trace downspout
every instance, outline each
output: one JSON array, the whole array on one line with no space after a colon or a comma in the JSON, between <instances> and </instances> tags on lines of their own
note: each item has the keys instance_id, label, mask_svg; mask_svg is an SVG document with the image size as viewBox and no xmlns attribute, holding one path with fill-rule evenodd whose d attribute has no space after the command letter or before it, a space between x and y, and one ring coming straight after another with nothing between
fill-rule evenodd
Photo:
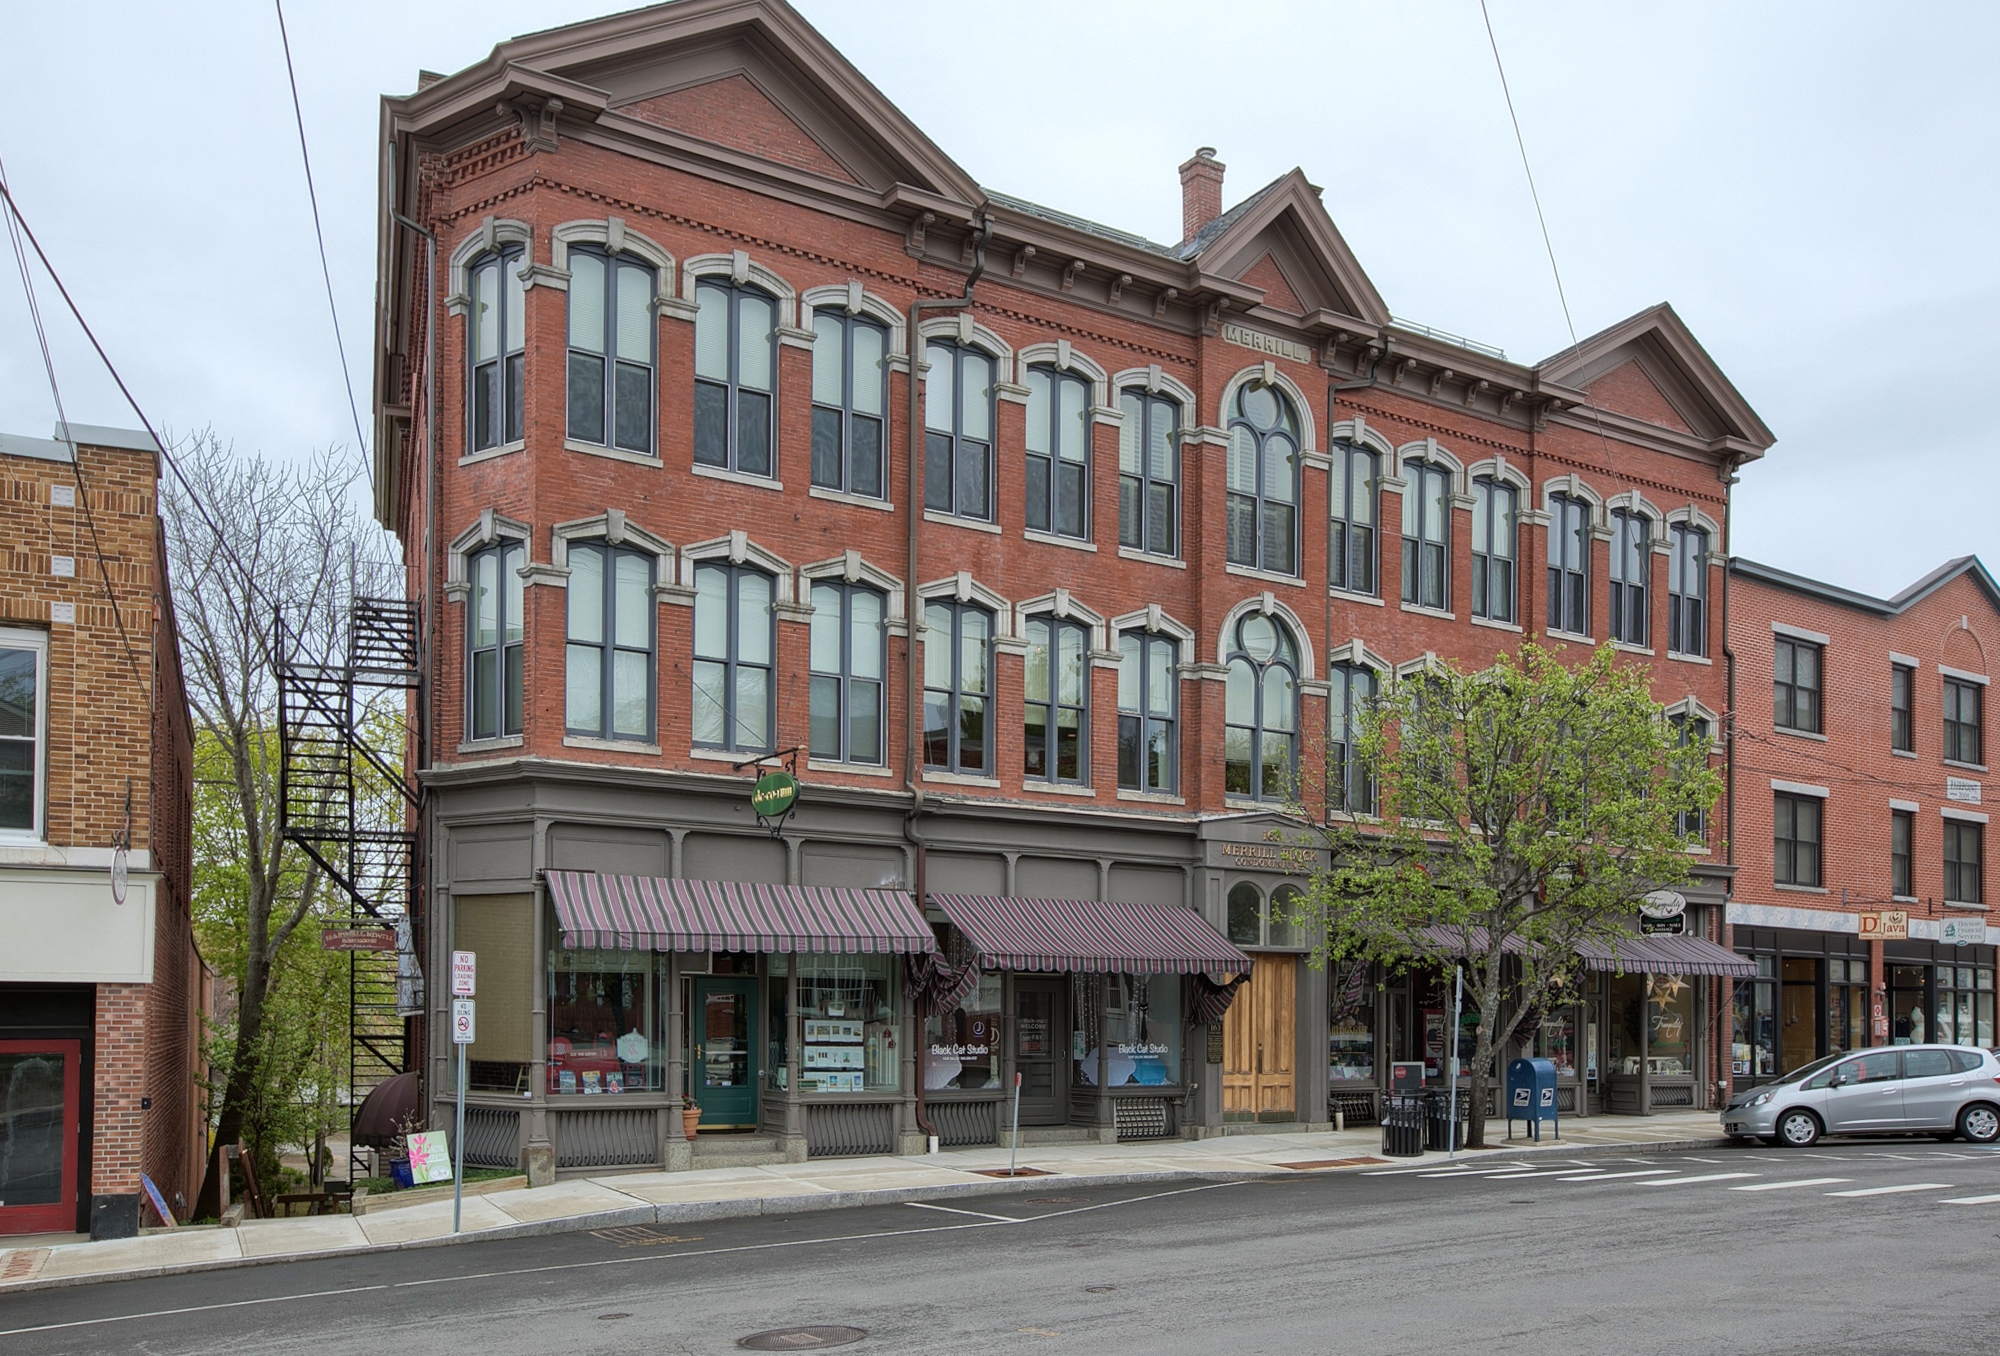
<instances>
[{"instance_id":1,"label":"downspout","mask_svg":"<svg viewBox=\"0 0 2000 1356\"><path fill-rule=\"evenodd\" d=\"M908 307L906 338L909 359L908 398L908 441L906 453L907 542L905 582L906 658L906 740L903 781L911 803L904 820L904 833L913 850L913 892L920 912L927 897L926 851L916 824L926 805L917 759L922 732L923 690L918 641L922 622L917 596L919 526L923 510L921 459L923 455L921 316L927 310L959 310L972 304L974 287L984 273L986 248L992 233L992 218L983 214L974 244L973 266L958 297L913 300ZM915 1116L925 1136L935 1137L938 1132L927 1115L922 1070L922 1021L930 1014L919 1012L915 1043L919 1047L915 1093Z\"/></svg>"},{"instance_id":2,"label":"downspout","mask_svg":"<svg viewBox=\"0 0 2000 1356\"><path fill-rule=\"evenodd\" d=\"M1722 648L1725 672L1725 795L1728 803L1725 812L1725 864L1732 868L1736 865L1735 853L1736 765L1735 761L1737 704L1736 697L1737 664L1731 641L1730 621L1733 491L1741 458L1733 455L1724 461L1719 475L1725 486L1722 553L1724 560L1722 586ZM1723 1060L1722 1042L1728 1039L1723 1021L1715 1021L1717 1067L1731 1069L1730 1079L1716 1079L1722 1095L1718 1100L1725 1102L1733 1084L1733 1065ZM1733 894L1734 873L1732 869L1724 888L1724 915L1718 926L1718 943L1728 948L1732 940L1727 919L1727 905Z\"/></svg>"}]
</instances>

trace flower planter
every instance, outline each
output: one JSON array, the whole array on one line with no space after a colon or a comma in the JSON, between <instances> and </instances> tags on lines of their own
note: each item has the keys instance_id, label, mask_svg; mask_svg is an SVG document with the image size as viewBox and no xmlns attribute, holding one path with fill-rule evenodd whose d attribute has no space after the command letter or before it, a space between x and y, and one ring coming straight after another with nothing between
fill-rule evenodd
<instances>
[{"instance_id":1,"label":"flower planter","mask_svg":"<svg viewBox=\"0 0 2000 1356\"><path fill-rule=\"evenodd\" d=\"M681 1114L685 1138L691 1141L696 1138L697 1130L702 1113L700 1108L684 1108Z\"/></svg>"}]
</instances>

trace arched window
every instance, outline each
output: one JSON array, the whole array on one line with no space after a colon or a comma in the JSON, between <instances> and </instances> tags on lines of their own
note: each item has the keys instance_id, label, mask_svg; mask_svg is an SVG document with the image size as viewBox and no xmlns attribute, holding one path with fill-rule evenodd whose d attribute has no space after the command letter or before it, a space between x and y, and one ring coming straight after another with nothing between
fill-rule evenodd
<instances>
[{"instance_id":1,"label":"arched window","mask_svg":"<svg viewBox=\"0 0 2000 1356\"><path fill-rule=\"evenodd\" d=\"M701 464L758 476L774 475L773 393L775 389L777 303L771 296L755 288L735 285L723 278L703 278L697 283L695 425L694 461Z\"/></svg>"},{"instance_id":2,"label":"arched window","mask_svg":"<svg viewBox=\"0 0 2000 1356\"><path fill-rule=\"evenodd\" d=\"M1296 645L1284 626L1272 617L1251 611L1236 622L1228 661L1226 687L1225 793L1260 800L1286 800L1292 795L1296 763L1298 663Z\"/></svg>"},{"instance_id":3,"label":"arched window","mask_svg":"<svg viewBox=\"0 0 2000 1356\"><path fill-rule=\"evenodd\" d=\"M1346 442L1335 444L1335 500L1332 527L1333 538L1329 553L1333 587L1356 593L1375 594L1376 586L1377 460L1372 450Z\"/></svg>"},{"instance_id":4,"label":"arched window","mask_svg":"<svg viewBox=\"0 0 2000 1356\"><path fill-rule=\"evenodd\" d=\"M1512 486L1484 477L1474 483L1472 525L1472 614L1477 617L1510 623L1516 620L1515 586L1516 546L1516 493Z\"/></svg>"},{"instance_id":5,"label":"arched window","mask_svg":"<svg viewBox=\"0 0 2000 1356\"><path fill-rule=\"evenodd\" d=\"M1375 810L1374 781L1369 768L1363 763L1357 747L1361 715L1377 693L1377 675L1370 669L1341 663L1330 670L1329 755L1327 772L1330 808L1354 814L1370 814Z\"/></svg>"},{"instance_id":6,"label":"arched window","mask_svg":"<svg viewBox=\"0 0 2000 1356\"><path fill-rule=\"evenodd\" d=\"M1118 783L1121 788L1171 795L1176 786L1177 644L1171 637L1127 630L1120 637L1119 694Z\"/></svg>"},{"instance_id":7,"label":"arched window","mask_svg":"<svg viewBox=\"0 0 2000 1356\"><path fill-rule=\"evenodd\" d=\"M1292 884L1281 884L1273 889L1267 901L1255 883L1246 880L1235 883L1228 892L1226 928L1229 940L1238 946L1290 948L1297 945L1298 929L1291 919L1302 903L1302 892Z\"/></svg>"},{"instance_id":8,"label":"arched window","mask_svg":"<svg viewBox=\"0 0 2000 1356\"><path fill-rule=\"evenodd\" d=\"M1299 420L1285 394L1276 387L1246 382L1238 391L1229 415L1229 448L1227 460L1227 559L1233 563L1288 575L1297 573L1297 506L1299 495Z\"/></svg>"},{"instance_id":9,"label":"arched window","mask_svg":"<svg viewBox=\"0 0 2000 1356\"><path fill-rule=\"evenodd\" d=\"M1548 630L1585 637L1589 635L1588 600L1588 569L1590 553L1590 506L1583 500L1559 493L1550 498L1548 569Z\"/></svg>"},{"instance_id":10,"label":"arched window","mask_svg":"<svg viewBox=\"0 0 2000 1356\"><path fill-rule=\"evenodd\" d=\"M1638 646L1647 644L1648 583L1651 565L1650 521L1641 514L1620 509L1611 514L1612 539L1610 551L1609 593L1609 635L1612 640Z\"/></svg>"},{"instance_id":11,"label":"arched window","mask_svg":"<svg viewBox=\"0 0 2000 1356\"><path fill-rule=\"evenodd\" d=\"M696 568L696 583L692 721L695 745L737 752L767 752L773 745L773 655L775 646L774 579L761 571L722 562L702 562Z\"/></svg>"},{"instance_id":12,"label":"arched window","mask_svg":"<svg viewBox=\"0 0 2000 1356\"><path fill-rule=\"evenodd\" d=\"M1405 462L1402 525L1402 600L1407 603L1443 610L1450 604L1447 570L1450 511L1450 474L1446 467L1412 458Z\"/></svg>"},{"instance_id":13,"label":"arched window","mask_svg":"<svg viewBox=\"0 0 2000 1356\"><path fill-rule=\"evenodd\" d=\"M994 423L994 362L986 353L952 343L932 342L926 346L925 404L926 416L925 467L925 509L985 521L993 519L991 435Z\"/></svg>"},{"instance_id":14,"label":"arched window","mask_svg":"<svg viewBox=\"0 0 2000 1356\"><path fill-rule=\"evenodd\" d=\"M1673 523L1669 529L1668 648L1670 652L1699 656L1706 656L1707 609L1706 602L1708 534L1705 530L1686 523Z\"/></svg>"},{"instance_id":15,"label":"arched window","mask_svg":"<svg viewBox=\"0 0 2000 1356\"><path fill-rule=\"evenodd\" d=\"M523 543L508 540L474 553L467 560L469 590L466 617L468 653L468 738L475 741L522 734L523 676L523 584L519 572L526 558Z\"/></svg>"},{"instance_id":16,"label":"arched window","mask_svg":"<svg viewBox=\"0 0 2000 1356\"><path fill-rule=\"evenodd\" d=\"M1025 522L1028 529L1078 538L1089 536L1090 385L1079 376L1045 367L1031 367L1027 379Z\"/></svg>"},{"instance_id":17,"label":"arched window","mask_svg":"<svg viewBox=\"0 0 2000 1356\"><path fill-rule=\"evenodd\" d=\"M885 423L888 399L887 330L873 320L823 309L814 313L812 456L812 483L823 488L874 498L885 498Z\"/></svg>"},{"instance_id":18,"label":"arched window","mask_svg":"<svg viewBox=\"0 0 2000 1356\"><path fill-rule=\"evenodd\" d=\"M523 332L524 292L519 275L525 249L517 246L486 255L469 270L471 295L468 316L471 390L469 394L471 450L476 452L523 440L524 354Z\"/></svg>"},{"instance_id":19,"label":"arched window","mask_svg":"<svg viewBox=\"0 0 2000 1356\"><path fill-rule=\"evenodd\" d=\"M925 765L945 771L989 776L992 721L991 693L993 613L975 604L936 599L926 604L924 626L925 708L924 713Z\"/></svg>"},{"instance_id":20,"label":"arched window","mask_svg":"<svg viewBox=\"0 0 2000 1356\"><path fill-rule=\"evenodd\" d=\"M886 664L886 599L878 589L832 581L816 581L811 587L811 634L810 753L815 758L878 765L884 762L883 681Z\"/></svg>"},{"instance_id":21,"label":"arched window","mask_svg":"<svg viewBox=\"0 0 2000 1356\"><path fill-rule=\"evenodd\" d=\"M1123 419L1120 431L1120 545L1158 555L1175 556L1178 552L1178 451L1180 408L1177 402L1130 387L1119 395Z\"/></svg>"},{"instance_id":22,"label":"arched window","mask_svg":"<svg viewBox=\"0 0 2000 1356\"><path fill-rule=\"evenodd\" d=\"M652 735L653 653L653 557L641 552L595 544L571 543L568 548L566 680L566 729L570 734L606 739L648 740Z\"/></svg>"},{"instance_id":23,"label":"arched window","mask_svg":"<svg viewBox=\"0 0 2000 1356\"><path fill-rule=\"evenodd\" d=\"M1025 633L1030 646L1024 665L1024 776L1029 779L1080 785L1088 780L1089 631L1077 622L1039 615L1026 622Z\"/></svg>"},{"instance_id":24,"label":"arched window","mask_svg":"<svg viewBox=\"0 0 2000 1356\"><path fill-rule=\"evenodd\" d=\"M567 401L567 436L578 441L649 455L654 452L655 339L657 331L653 310L654 274L650 267L631 259L573 247L569 253Z\"/></svg>"}]
</instances>

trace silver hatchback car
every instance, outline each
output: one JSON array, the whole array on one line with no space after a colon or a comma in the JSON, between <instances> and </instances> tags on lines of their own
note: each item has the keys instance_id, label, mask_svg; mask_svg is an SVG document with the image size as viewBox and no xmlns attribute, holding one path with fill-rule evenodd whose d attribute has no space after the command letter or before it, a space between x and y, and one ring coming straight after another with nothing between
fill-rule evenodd
<instances>
[{"instance_id":1,"label":"silver hatchback car","mask_svg":"<svg viewBox=\"0 0 2000 1356\"><path fill-rule=\"evenodd\" d=\"M1806 1148L1827 1134L1932 1133L1945 1140L1960 1136L1978 1145L2000 1141L2000 1058L1984 1049L1939 1045L1911 1045L1876 1048L1827 1057L1795 1070L1778 1081L1736 1093L1720 1116L1725 1133L1734 1137L1760 1137L1775 1145Z\"/></svg>"}]
</instances>

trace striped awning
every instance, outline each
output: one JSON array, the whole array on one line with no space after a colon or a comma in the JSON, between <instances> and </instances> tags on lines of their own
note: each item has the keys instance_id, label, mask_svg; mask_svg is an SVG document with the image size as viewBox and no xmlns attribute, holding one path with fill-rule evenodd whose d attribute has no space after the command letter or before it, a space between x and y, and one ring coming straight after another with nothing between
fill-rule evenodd
<instances>
[{"instance_id":1,"label":"striped awning","mask_svg":"<svg viewBox=\"0 0 2000 1356\"><path fill-rule=\"evenodd\" d=\"M1614 945L1594 941L1579 945L1578 952L1589 970L1650 974L1749 977L1756 973L1755 963L1706 939L1695 936L1662 934L1647 936L1636 935L1620 938Z\"/></svg>"},{"instance_id":2,"label":"striped awning","mask_svg":"<svg viewBox=\"0 0 2000 1356\"><path fill-rule=\"evenodd\" d=\"M1109 901L1007 898L958 894L933 894L929 896L972 945L982 966L1020 971L1138 974L1161 973L1248 972L1252 959L1226 939L1195 910L1184 907Z\"/></svg>"},{"instance_id":3,"label":"striped awning","mask_svg":"<svg viewBox=\"0 0 2000 1356\"><path fill-rule=\"evenodd\" d=\"M934 933L906 891L793 886L549 871L545 874L565 947L667 951L732 951L822 953L925 953L937 950Z\"/></svg>"}]
</instances>

